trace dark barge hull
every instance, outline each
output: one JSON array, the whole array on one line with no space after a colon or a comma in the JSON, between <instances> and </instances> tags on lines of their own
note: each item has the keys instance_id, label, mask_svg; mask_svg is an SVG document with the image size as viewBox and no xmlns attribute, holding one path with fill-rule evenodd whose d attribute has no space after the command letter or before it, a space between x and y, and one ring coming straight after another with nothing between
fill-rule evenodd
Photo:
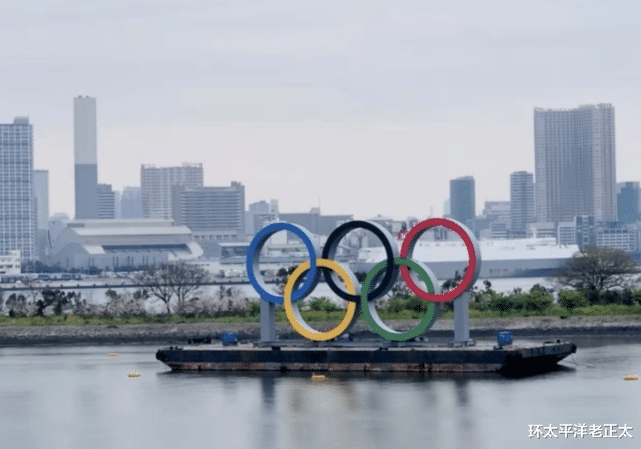
<instances>
[{"instance_id":1,"label":"dark barge hull","mask_svg":"<svg viewBox=\"0 0 641 449\"><path fill-rule=\"evenodd\" d=\"M315 345L310 343L282 343L267 345L240 345L236 346L206 345L183 348L173 347L158 350L156 357L175 371L288 371L407 372L496 372L522 374L541 372L554 368L557 362L576 351L576 344L558 341L537 344L505 346L501 348L489 346L468 346L460 347L428 345L424 343L410 343L394 345L360 343Z\"/></svg>"}]
</instances>

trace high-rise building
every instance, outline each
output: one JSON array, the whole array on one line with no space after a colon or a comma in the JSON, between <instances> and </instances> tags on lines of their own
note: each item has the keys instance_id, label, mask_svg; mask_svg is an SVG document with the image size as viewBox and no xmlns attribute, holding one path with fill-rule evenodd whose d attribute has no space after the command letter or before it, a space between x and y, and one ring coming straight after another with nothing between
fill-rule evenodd
<instances>
[{"instance_id":1,"label":"high-rise building","mask_svg":"<svg viewBox=\"0 0 641 449\"><path fill-rule=\"evenodd\" d=\"M47 170L34 170L33 175L33 188L37 206L37 229L42 230L48 228L49 214L49 193L48 195L49 178Z\"/></svg>"},{"instance_id":2,"label":"high-rise building","mask_svg":"<svg viewBox=\"0 0 641 449\"><path fill-rule=\"evenodd\" d=\"M593 216L576 216L574 219L576 234L576 243L581 251L588 246L596 246L596 228L597 224Z\"/></svg>"},{"instance_id":3,"label":"high-rise building","mask_svg":"<svg viewBox=\"0 0 641 449\"><path fill-rule=\"evenodd\" d=\"M121 218L143 218L142 206L141 187L124 187L122 192L120 204L121 210Z\"/></svg>"},{"instance_id":4,"label":"high-rise building","mask_svg":"<svg viewBox=\"0 0 641 449\"><path fill-rule=\"evenodd\" d=\"M527 238L527 225L535 221L534 190L534 179L533 174L525 171L511 172L510 179L510 190L511 238Z\"/></svg>"},{"instance_id":5,"label":"high-rise building","mask_svg":"<svg viewBox=\"0 0 641 449\"><path fill-rule=\"evenodd\" d=\"M226 240L245 241L245 188L240 182L232 182L230 187L189 187L182 185L174 186L172 198L174 219L177 226L183 225L188 227L193 233L194 237L197 241L208 240Z\"/></svg>"},{"instance_id":6,"label":"high-rise building","mask_svg":"<svg viewBox=\"0 0 641 449\"><path fill-rule=\"evenodd\" d=\"M36 234L37 218L36 203L33 186L33 150L32 127L27 117L17 117L12 124L0 124L0 189L0 255L6 255L10 251L19 251L23 260L33 260L36 256Z\"/></svg>"},{"instance_id":7,"label":"high-rise building","mask_svg":"<svg viewBox=\"0 0 641 449\"><path fill-rule=\"evenodd\" d=\"M97 132L96 109L96 98L79 96L74 99L74 149L75 171L75 219L84 219L98 218L98 191L97 168Z\"/></svg>"},{"instance_id":8,"label":"high-rise building","mask_svg":"<svg viewBox=\"0 0 641 449\"><path fill-rule=\"evenodd\" d=\"M254 217L262 217L270 214L270 205L267 201L263 200L262 201L256 202L249 205L246 214L245 224L246 230L246 235L252 238L253 236L259 229L256 228L254 221Z\"/></svg>"},{"instance_id":9,"label":"high-rise building","mask_svg":"<svg viewBox=\"0 0 641 449\"><path fill-rule=\"evenodd\" d=\"M486 201L485 206L482 212L482 216L487 220L488 228L489 238L494 239L506 239L510 237L511 221L511 203L508 201ZM480 231L478 223L479 219L477 216L476 225L476 231Z\"/></svg>"},{"instance_id":10,"label":"high-rise building","mask_svg":"<svg viewBox=\"0 0 641 449\"><path fill-rule=\"evenodd\" d=\"M143 165L141 168L141 187L143 218L155 218L172 219L172 188L175 186L184 186L190 188L203 187L203 168L201 163L194 164L184 163L179 167L156 167L153 165Z\"/></svg>"},{"instance_id":11,"label":"high-rise building","mask_svg":"<svg viewBox=\"0 0 641 449\"><path fill-rule=\"evenodd\" d=\"M450 217L466 225L472 230L474 230L474 222L476 214L475 203L475 183L472 175L455 179L450 181Z\"/></svg>"},{"instance_id":12,"label":"high-rise building","mask_svg":"<svg viewBox=\"0 0 641 449\"><path fill-rule=\"evenodd\" d=\"M116 219L116 196L111 184L98 184L98 219Z\"/></svg>"},{"instance_id":13,"label":"high-rise building","mask_svg":"<svg viewBox=\"0 0 641 449\"><path fill-rule=\"evenodd\" d=\"M46 255L47 234L49 219L49 208L48 181L49 179L47 170L33 170L33 190L35 198L36 210L36 251L38 260L43 261Z\"/></svg>"},{"instance_id":14,"label":"high-rise building","mask_svg":"<svg viewBox=\"0 0 641 449\"><path fill-rule=\"evenodd\" d=\"M116 219L121 219L122 217L121 213L122 209L121 203L122 201L121 192L116 190L115 192L114 190L115 213L114 214Z\"/></svg>"},{"instance_id":15,"label":"high-rise building","mask_svg":"<svg viewBox=\"0 0 641 449\"><path fill-rule=\"evenodd\" d=\"M353 220L353 215L322 215L319 207L314 207L307 213L279 213L278 218L279 220L299 225L304 227L309 231L314 234L322 236L328 236L336 227L345 222ZM370 221L376 221L376 219L370 219ZM390 221L390 228L391 226L391 219Z\"/></svg>"},{"instance_id":16,"label":"high-rise building","mask_svg":"<svg viewBox=\"0 0 641 449\"><path fill-rule=\"evenodd\" d=\"M555 223L572 220L576 216L592 216L598 221L616 221L615 131L614 108L609 104L579 106L577 109L549 110L538 108L534 110L535 165L536 185L536 216L538 222L550 222Z\"/></svg>"},{"instance_id":17,"label":"high-rise building","mask_svg":"<svg viewBox=\"0 0 641 449\"><path fill-rule=\"evenodd\" d=\"M617 211L618 221L625 223L636 223L639 219L639 214L640 186L639 182L623 182L617 184Z\"/></svg>"}]
</instances>

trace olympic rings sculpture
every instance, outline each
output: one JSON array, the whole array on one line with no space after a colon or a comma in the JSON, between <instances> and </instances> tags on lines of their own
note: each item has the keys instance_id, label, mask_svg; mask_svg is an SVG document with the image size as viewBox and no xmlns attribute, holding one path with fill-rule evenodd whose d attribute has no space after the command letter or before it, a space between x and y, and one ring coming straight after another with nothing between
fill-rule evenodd
<instances>
[{"instance_id":1,"label":"olympic rings sculpture","mask_svg":"<svg viewBox=\"0 0 641 449\"><path fill-rule=\"evenodd\" d=\"M480 271L481 255L477 240L467 227L455 220L443 218L431 218L416 224L405 235L399 252L396 240L384 227L375 222L355 220L340 225L328 236L320 258L319 249L310 232L301 226L285 222L271 223L257 233L248 247L246 265L250 283L263 299L275 304L283 304L291 325L302 336L313 341L328 341L337 338L349 330L361 314L372 330L387 340L404 341L420 336L432 326L438 317L441 303L454 300L474 284ZM453 290L441 293L438 280L430 269L421 263L411 260L418 239L428 230L439 226L444 227L458 234L466 246L469 262L461 282ZM259 269L260 253L271 236L280 231L288 231L298 236L306 246L310 260L299 265L289 277L282 296L270 291ZM379 316L375 307L375 300L383 296L391 290L398 277L399 271L403 280L411 291L420 298L429 302L428 311L416 326L403 333L387 326ZM387 258L370 269L362 286L350 269L333 260L338 250L340 240L355 229L363 229L371 232L382 242ZM320 280L320 268L324 268L323 275L328 287L337 295L348 302L345 317L337 326L326 332L317 331L307 324L300 313L298 302L310 294ZM427 292L417 285L420 279L425 284ZM345 285L345 290L338 286L339 278Z\"/></svg>"}]
</instances>

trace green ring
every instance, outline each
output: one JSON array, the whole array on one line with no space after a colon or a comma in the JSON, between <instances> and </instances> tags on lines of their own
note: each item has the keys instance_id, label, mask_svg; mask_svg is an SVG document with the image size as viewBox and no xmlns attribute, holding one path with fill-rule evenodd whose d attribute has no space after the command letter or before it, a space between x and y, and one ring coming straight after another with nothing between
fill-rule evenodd
<instances>
[{"instance_id":1,"label":"green ring","mask_svg":"<svg viewBox=\"0 0 641 449\"><path fill-rule=\"evenodd\" d=\"M364 319L369 325L371 329L385 339L395 341L405 341L419 336L429 329L434 323L438 317L440 309L440 305L433 302L429 302L428 310L425 315L416 326L404 332L397 331L389 327L382 321L377 312L375 306L375 299L368 302L367 297L371 283L378 273L386 267L387 261L382 261L372 268L368 273L365 281L361 290L361 311ZM393 259L396 266L404 266L419 274L420 279L426 284L428 293L436 293L432 280L424 267L420 264L411 260L397 257Z\"/></svg>"}]
</instances>

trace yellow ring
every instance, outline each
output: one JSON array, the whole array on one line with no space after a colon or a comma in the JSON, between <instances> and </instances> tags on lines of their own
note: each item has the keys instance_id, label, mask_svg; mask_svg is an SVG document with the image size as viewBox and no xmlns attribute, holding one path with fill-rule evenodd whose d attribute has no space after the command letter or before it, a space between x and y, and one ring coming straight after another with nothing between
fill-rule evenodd
<instances>
[{"instance_id":1,"label":"yellow ring","mask_svg":"<svg viewBox=\"0 0 641 449\"><path fill-rule=\"evenodd\" d=\"M293 289L297 280L305 271L309 270L310 262L307 261L300 264L291 275L285 287L283 297L283 303L286 314L292 326L299 334L308 339L314 341L326 341L334 339L341 335L353 325L357 318L360 310L360 303L352 302L348 302L346 314L342 321L332 330L325 332L320 332L310 327L303 319L298 308L298 302L292 303L291 298ZM331 269L338 274L345 284L348 294L356 295L356 288L354 282L348 273L343 267L333 260L318 258L316 262L317 267L323 267Z\"/></svg>"}]
</instances>

